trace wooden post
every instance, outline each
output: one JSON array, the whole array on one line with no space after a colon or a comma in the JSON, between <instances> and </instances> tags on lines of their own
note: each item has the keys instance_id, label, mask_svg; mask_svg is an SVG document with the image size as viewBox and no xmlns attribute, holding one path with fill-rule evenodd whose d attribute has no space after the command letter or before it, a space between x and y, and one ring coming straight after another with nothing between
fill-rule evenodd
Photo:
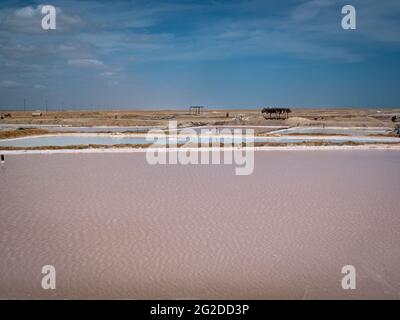
<instances>
[{"instance_id":1,"label":"wooden post","mask_svg":"<svg viewBox=\"0 0 400 320\"><path fill-rule=\"evenodd\" d=\"M5 159L4 155L1 155L1 164L5 164Z\"/></svg>"}]
</instances>

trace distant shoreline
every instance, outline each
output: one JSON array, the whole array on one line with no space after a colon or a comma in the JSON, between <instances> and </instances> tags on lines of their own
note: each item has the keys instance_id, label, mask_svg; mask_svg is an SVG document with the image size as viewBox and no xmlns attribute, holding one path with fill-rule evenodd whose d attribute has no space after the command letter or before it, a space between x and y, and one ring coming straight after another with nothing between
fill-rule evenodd
<instances>
[{"instance_id":1,"label":"distant shoreline","mask_svg":"<svg viewBox=\"0 0 400 320\"><path fill-rule=\"evenodd\" d=\"M257 126L301 126L305 125L314 126L328 126L351 127L355 126L368 127L393 127L392 116L400 114L400 108L304 108L290 107L292 111L289 116L274 115L267 117L262 112L264 105L253 109L246 108L222 109L207 107L199 113L194 113L188 108L175 109L177 108L159 109L95 110L81 110L59 111L53 110L46 112L42 110L33 113L29 111L8 111L9 115L4 111L0 112L4 118L0 121L0 125L34 126L65 127L133 127L147 128L154 127L167 127L170 120L177 121L179 127L216 126L232 126L236 125Z\"/></svg>"}]
</instances>

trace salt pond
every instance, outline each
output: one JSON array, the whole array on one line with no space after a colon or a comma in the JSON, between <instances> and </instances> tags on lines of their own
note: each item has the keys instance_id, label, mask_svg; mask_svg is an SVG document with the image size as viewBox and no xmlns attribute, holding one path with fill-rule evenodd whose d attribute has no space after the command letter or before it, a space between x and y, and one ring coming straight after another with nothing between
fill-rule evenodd
<instances>
[{"instance_id":1,"label":"salt pond","mask_svg":"<svg viewBox=\"0 0 400 320\"><path fill-rule=\"evenodd\" d=\"M232 165L149 165L143 153L8 155L6 166L0 167L0 271L0 299L296 299L398 299L400 290L400 217L398 208L400 189L400 151L337 151L283 151L255 153L254 174L244 177L235 176ZM53 264L57 271L57 290L43 290L40 284L42 266ZM342 266L352 264L357 269L357 290L342 290Z\"/></svg>"},{"instance_id":2,"label":"salt pond","mask_svg":"<svg viewBox=\"0 0 400 320\"><path fill-rule=\"evenodd\" d=\"M143 136L86 134L64 134L58 135L35 136L20 138L0 140L0 147L37 147L54 146L59 147L68 146L91 145L111 145L132 144L139 145L152 144L151 140L149 141ZM243 138L239 141L248 142L285 143L318 142L343 143L347 142L368 143L393 143L400 142L400 138L392 137L356 136L275 136L271 137L255 137L254 140L249 138ZM200 138L192 138L191 141L195 141L203 143L209 142L210 137L202 137ZM184 144L187 140L179 138L174 140L168 140L171 142L176 142L179 144ZM223 136L215 138L218 141L223 142Z\"/></svg>"}]
</instances>

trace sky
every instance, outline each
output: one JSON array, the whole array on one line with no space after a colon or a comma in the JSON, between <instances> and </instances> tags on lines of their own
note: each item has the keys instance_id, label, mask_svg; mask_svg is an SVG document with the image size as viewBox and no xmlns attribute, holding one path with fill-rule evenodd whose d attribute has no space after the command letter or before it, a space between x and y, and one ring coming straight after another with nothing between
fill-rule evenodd
<instances>
[{"instance_id":1,"label":"sky","mask_svg":"<svg viewBox=\"0 0 400 320\"><path fill-rule=\"evenodd\" d=\"M44 109L47 101L48 109L171 109L186 108L191 105L202 105L212 108L259 108L263 106L308 107L400 107L400 0L294 0L288 1L248 0L198 0L138 1L68 0L30 1L0 0L0 109L22 109L25 99L27 109ZM341 27L342 7L351 3L356 9L357 30L345 30ZM42 30L42 5L53 5L56 9L57 30Z\"/></svg>"}]
</instances>

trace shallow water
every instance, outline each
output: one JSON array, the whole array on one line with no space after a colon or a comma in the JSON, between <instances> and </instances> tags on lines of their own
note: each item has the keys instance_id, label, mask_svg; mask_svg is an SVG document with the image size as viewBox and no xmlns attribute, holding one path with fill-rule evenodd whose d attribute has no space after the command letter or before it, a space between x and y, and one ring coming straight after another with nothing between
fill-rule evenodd
<instances>
[{"instance_id":1,"label":"shallow water","mask_svg":"<svg viewBox=\"0 0 400 320\"><path fill-rule=\"evenodd\" d=\"M6 156L6 164L0 168L0 298L102 298L167 299L197 298L210 299L323 299L400 298L400 217L398 208L400 189L400 151L274 151L255 153L255 172L249 176L234 176L234 165L177 165L151 166L146 162L145 154L90 154ZM54 265L57 272L57 290L41 290L41 267L48 264ZM355 265L357 273L357 289L345 291L341 287L341 268L348 264Z\"/></svg>"},{"instance_id":2,"label":"shallow water","mask_svg":"<svg viewBox=\"0 0 400 320\"><path fill-rule=\"evenodd\" d=\"M131 137L114 135L106 136L99 135L65 136L60 135L58 136L49 136L29 137L14 139L0 140L0 146L25 147L59 146L69 146L88 145L92 144L103 145L134 144L152 144L154 140L147 140L143 137ZM288 137L283 136L279 137L256 137L254 140L250 138L244 138L234 141L238 143L245 141L250 142L294 143L307 142L305 141L316 142L324 141L334 143L354 142L369 143L385 143L400 142L400 138L386 137L358 137L344 136L322 137ZM199 139L192 138L191 141L205 143L210 143L210 137L203 137ZM188 140L178 138L170 141L180 144L188 142ZM219 138L214 138L214 141L223 143L225 139L221 137ZM159 140L158 142L162 144L166 144L166 140ZM226 139L225 143L232 143L232 140Z\"/></svg>"},{"instance_id":3,"label":"shallow water","mask_svg":"<svg viewBox=\"0 0 400 320\"><path fill-rule=\"evenodd\" d=\"M342 134L358 136L366 135L381 134L386 134L390 132L390 130L382 128L383 129L360 128L332 128L310 127L312 128L306 127L296 127L292 128L274 131L274 133L285 134L291 133L302 134L312 133L317 134Z\"/></svg>"},{"instance_id":4,"label":"shallow water","mask_svg":"<svg viewBox=\"0 0 400 320\"><path fill-rule=\"evenodd\" d=\"M0 130L5 130L23 128L32 128L45 129L50 131L61 132L85 132L89 133L104 132L127 132L125 131L134 132L146 132L155 127L143 126L106 126L84 127L63 126L59 125L39 125L19 124L21 125L15 124L0 124Z\"/></svg>"},{"instance_id":5,"label":"shallow water","mask_svg":"<svg viewBox=\"0 0 400 320\"><path fill-rule=\"evenodd\" d=\"M0 146L28 147L53 146L62 146L81 145L98 144L105 145L128 144L144 144L148 143L145 138L135 137L124 137L124 138L116 136L95 136L97 135L89 136L63 136L49 136L31 137L16 139L0 140Z\"/></svg>"}]
</instances>

